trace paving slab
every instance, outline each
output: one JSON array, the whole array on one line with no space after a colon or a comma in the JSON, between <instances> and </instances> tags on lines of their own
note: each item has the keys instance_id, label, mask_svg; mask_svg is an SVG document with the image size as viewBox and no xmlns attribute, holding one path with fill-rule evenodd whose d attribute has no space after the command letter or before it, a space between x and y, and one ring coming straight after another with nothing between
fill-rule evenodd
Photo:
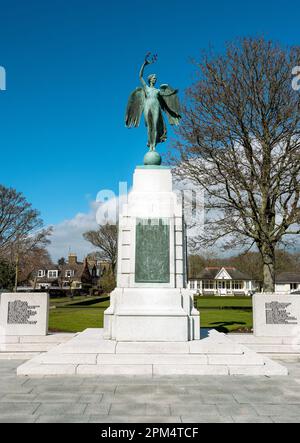
<instances>
[{"instance_id":1,"label":"paving slab","mask_svg":"<svg viewBox=\"0 0 300 443\"><path fill-rule=\"evenodd\" d=\"M233 404L235 403L230 404L218 403L217 406L218 411L221 416L226 416L228 415L242 417L240 416L253 417L258 417L258 413L255 409L250 403L241 405L239 404Z\"/></svg>"},{"instance_id":2,"label":"paving slab","mask_svg":"<svg viewBox=\"0 0 300 443\"><path fill-rule=\"evenodd\" d=\"M178 423L182 423L180 416L165 417L167 416L160 417L162 416L130 416L126 415L120 416L115 416L111 415L109 416L90 416L89 423L146 423L160 423L162 424L167 423L171 423L175 424Z\"/></svg>"},{"instance_id":3,"label":"paving slab","mask_svg":"<svg viewBox=\"0 0 300 443\"><path fill-rule=\"evenodd\" d=\"M38 423L89 423L90 418L89 416L77 415L73 415L69 414L71 415L41 415L37 417L35 422Z\"/></svg>"},{"instance_id":4,"label":"paving slab","mask_svg":"<svg viewBox=\"0 0 300 443\"><path fill-rule=\"evenodd\" d=\"M239 424L249 424L247 423L254 424L258 423L265 424L274 423L274 420L270 417L266 417L268 416L263 417L243 416L233 416L233 422Z\"/></svg>"},{"instance_id":5,"label":"paving slab","mask_svg":"<svg viewBox=\"0 0 300 443\"><path fill-rule=\"evenodd\" d=\"M110 403L106 403L102 402L100 404L96 403L88 404L85 410L85 415L98 415L98 416L102 415L107 416L109 413L111 408L111 404ZM129 413L125 411L125 415L128 415Z\"/></svg>"},{"instance_id":6,"label":"paving slab","mask_svg":"<svg viewBox=\"0 0 300 443\"><path fill-rule=\"evenodd\" d=\"M201 403L189 403L183 402L181 403L174 403L170 405L171 407L171 415L189 416L191 418L196 416L198 417L202 415L205 416L212 416L217 417L220 415L216 406L214 405L204 405Z\"/></svg>"},{"instance_id":7,"label":"paving slab","mask_svg":"<svg viewBox=\"0 0 300 443\"><path fill-rule=\"evenodd\" d=\"M35 414L39 416L44 415L44 416L55 415L60 415L64 416L69 415L79 415L83 414L87 407L85 403L79 404L80 403L75 404L71 402L70 403L52 402L46 402L40 404L35 410ZM1 403L0 406L1 408Z\"/></svg>"},{"instance_id":8,"label":"paving slab","mask_svg":"<svg viewBox=\"0 0 300 443\"><path fill-rule=\"evenodd\" d=\"M288 416L284 417L274 416L272 419L274 423L282 424L293 423L299 424L300 422L300 417L293 416L289 417Z\"/></svg>"},{"instance_id":9,"label":"paving slab","mask_svg":"<svg viewBox=\"0 0 300 443\"><path fill-rule=\"evenodd\" d=\"M0 360L0 423L48 423L78 423L82 422L109 423L228 423L298 423L300 415L300 360L288 357L287 361L283 358L278 361L289 368L290 376L262 376L182 375L167 375L151 378L147 376L118 375L85 376L65 376L67 375L17 377L16 370L23 362Z\"/></svg>"},{"instance_id":10,"label":"paving slab","mask_svg":"<svg viewBox=\"0 0 300 443\"><path fill-rule=\"evenodd\" d=\"M263 416L265 415L269 416L292 417L299 417L300 415L300 405L282 404L253 404L253 406L259 415Z\"/></svg>"},{"instance_id":11,"label":"paving slab","mask_svg":"<svg viewBox=\"0 0 300 443\"><path fill-rule=\"evenodd\" d=\"M1 402L0 405L0 417L13 417L17 415L32 415L38 408L40 406L39 403L25 402Z\"/></svg>"},{"instance_id":12,"label":"paving slab","mask_svg":"<svg viewBox=\"0 0 300 443\"><path fill-rule=\"evenodd\" d=\"M230 416L218 416L214 417L209 415L198 415L200 416L194 415L196 416L181 416L181 419L182 423L218 423L216 424L223 423L232 423L234 422L232 417Z\"/></svg>"}]
</instances>

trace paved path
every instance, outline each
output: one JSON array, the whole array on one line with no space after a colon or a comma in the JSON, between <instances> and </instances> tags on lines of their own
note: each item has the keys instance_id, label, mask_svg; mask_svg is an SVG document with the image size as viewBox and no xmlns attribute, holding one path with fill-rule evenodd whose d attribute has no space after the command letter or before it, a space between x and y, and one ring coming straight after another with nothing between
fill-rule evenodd
<instances>
[{"instance_id":1,"label":"paved path","mask_svg":"<svg viewBox=\"0 0 300 443\"><path fill-rule=\"evenodd\" d=\"M0 361L0 422L87 422L104 423L157 422L161 423L246 422L300 422L300 359L280 361L289 368L291 375L287 377L230 377L226 376L168 377L150 379L139 377L135 378L115 377L50 377L38 378L16 377L16 368L23 362L4 360Z\"/></svg>"}]
</instances>

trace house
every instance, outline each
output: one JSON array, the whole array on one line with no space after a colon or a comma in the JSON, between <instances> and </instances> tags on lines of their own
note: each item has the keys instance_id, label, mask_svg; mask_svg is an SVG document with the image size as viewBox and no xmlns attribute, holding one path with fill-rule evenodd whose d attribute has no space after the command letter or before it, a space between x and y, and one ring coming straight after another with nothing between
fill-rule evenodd
<instances>
[{"instance_id":1,"label":"house","mask_svg":"<svg viewBox=\"0 0 300 443\"><path fill-rule=\"evenodd\" d=\"M97 286L101 275L101 269L99 263L90 263L86 258L84 262L79 262L75 253L70 253L67 262L57 265L53 265L47 269L37 269L33 274L33 278L31 282L32 288L36 290L48 290L52 289L71 290L85 290L93 286Z\"/></svg>"},{"instance_id":2,"label":"house","mask_svg":"<svg viewBox=\"0 0 300 443\"><path fill-rule=\"evenodd\" d=\"M300 293L300 272L284 272L277 275L275 281L275 292L285 293L287 294Z\"/></svg>"},{"instance_id":3,"label":"house","mask_svg":"<svg viewBox=\"0 0 300 443\"><path fill-rule=\"evenodd\" d=\"M189 276L188 283L188 288L201 295L208 295L231 296L240 295L245 296L253 294L259 286L256 281L248 275L238 270L234 267L207 267L196 275Z\"/></svg>"}]
</instances>

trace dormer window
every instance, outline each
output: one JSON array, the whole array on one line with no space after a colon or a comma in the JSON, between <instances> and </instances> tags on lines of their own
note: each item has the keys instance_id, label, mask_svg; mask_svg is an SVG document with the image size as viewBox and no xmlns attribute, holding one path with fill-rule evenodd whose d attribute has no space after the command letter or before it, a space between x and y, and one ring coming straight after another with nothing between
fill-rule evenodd
<instances>
[{"instance_id":1,"label":"dormer window","mask_svg":"<svg viewBox=\"0 0 300 443\"><path fill-rule=\"evenodd\" d=\"M74 270L66 270L65 275L66 278L70 278L74 276Z\"/></svg>"},{"instance_id":2,"label":"dormer window","mask_svg":"<svg viewBox=\"0 0 300 443\"><path fill-rule=\"evenodd\" d=\"M38 270L38 277L41 278L45 277L46 272L44 271L46 270Z\"/></svg>"},{"instance_id":3,"label":"dormer window","mask_svg":"<svg viewBox=\"0 0 300 443\"><path fill-rule=\"evenodd\" d=\"M51 270L49 271L48 272L48 276L49 280L51 278L57 278L58 276L58 271L56 270Z\"/></svg>"}]
</instances>

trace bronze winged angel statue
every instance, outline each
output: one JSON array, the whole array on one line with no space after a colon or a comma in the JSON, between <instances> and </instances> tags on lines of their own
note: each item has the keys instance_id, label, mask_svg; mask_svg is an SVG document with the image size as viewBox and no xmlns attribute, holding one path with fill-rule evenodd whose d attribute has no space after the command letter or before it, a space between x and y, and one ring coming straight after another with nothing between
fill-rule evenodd
<instances>
[{"instance_id":1,"label":"bronze winged angel statue","mask_svg":"<svg viewBox=\"0 0 300 443\"><path fill-rule=\"evenodd\" d=\"M148 76L148 85L144 79L144 75L145 67L154 63L157 61L157 55L151 56L151 53L148 53L142 66L139 75L142 86L133 91L129 98L126 114L126 125L128 128L135 127L139 127L142 115L144 113L145 122L148 132L148 146L151 152L155 151L157 145L167 140L167 129L163 114L165 112L170 124L178 126L181 118L180 111L180 105L178 95L178 90L173 89L170 85L166 84L161 85L159 89L155 88L157 77L154 73Z\"/></svg>"}]
</instances>

